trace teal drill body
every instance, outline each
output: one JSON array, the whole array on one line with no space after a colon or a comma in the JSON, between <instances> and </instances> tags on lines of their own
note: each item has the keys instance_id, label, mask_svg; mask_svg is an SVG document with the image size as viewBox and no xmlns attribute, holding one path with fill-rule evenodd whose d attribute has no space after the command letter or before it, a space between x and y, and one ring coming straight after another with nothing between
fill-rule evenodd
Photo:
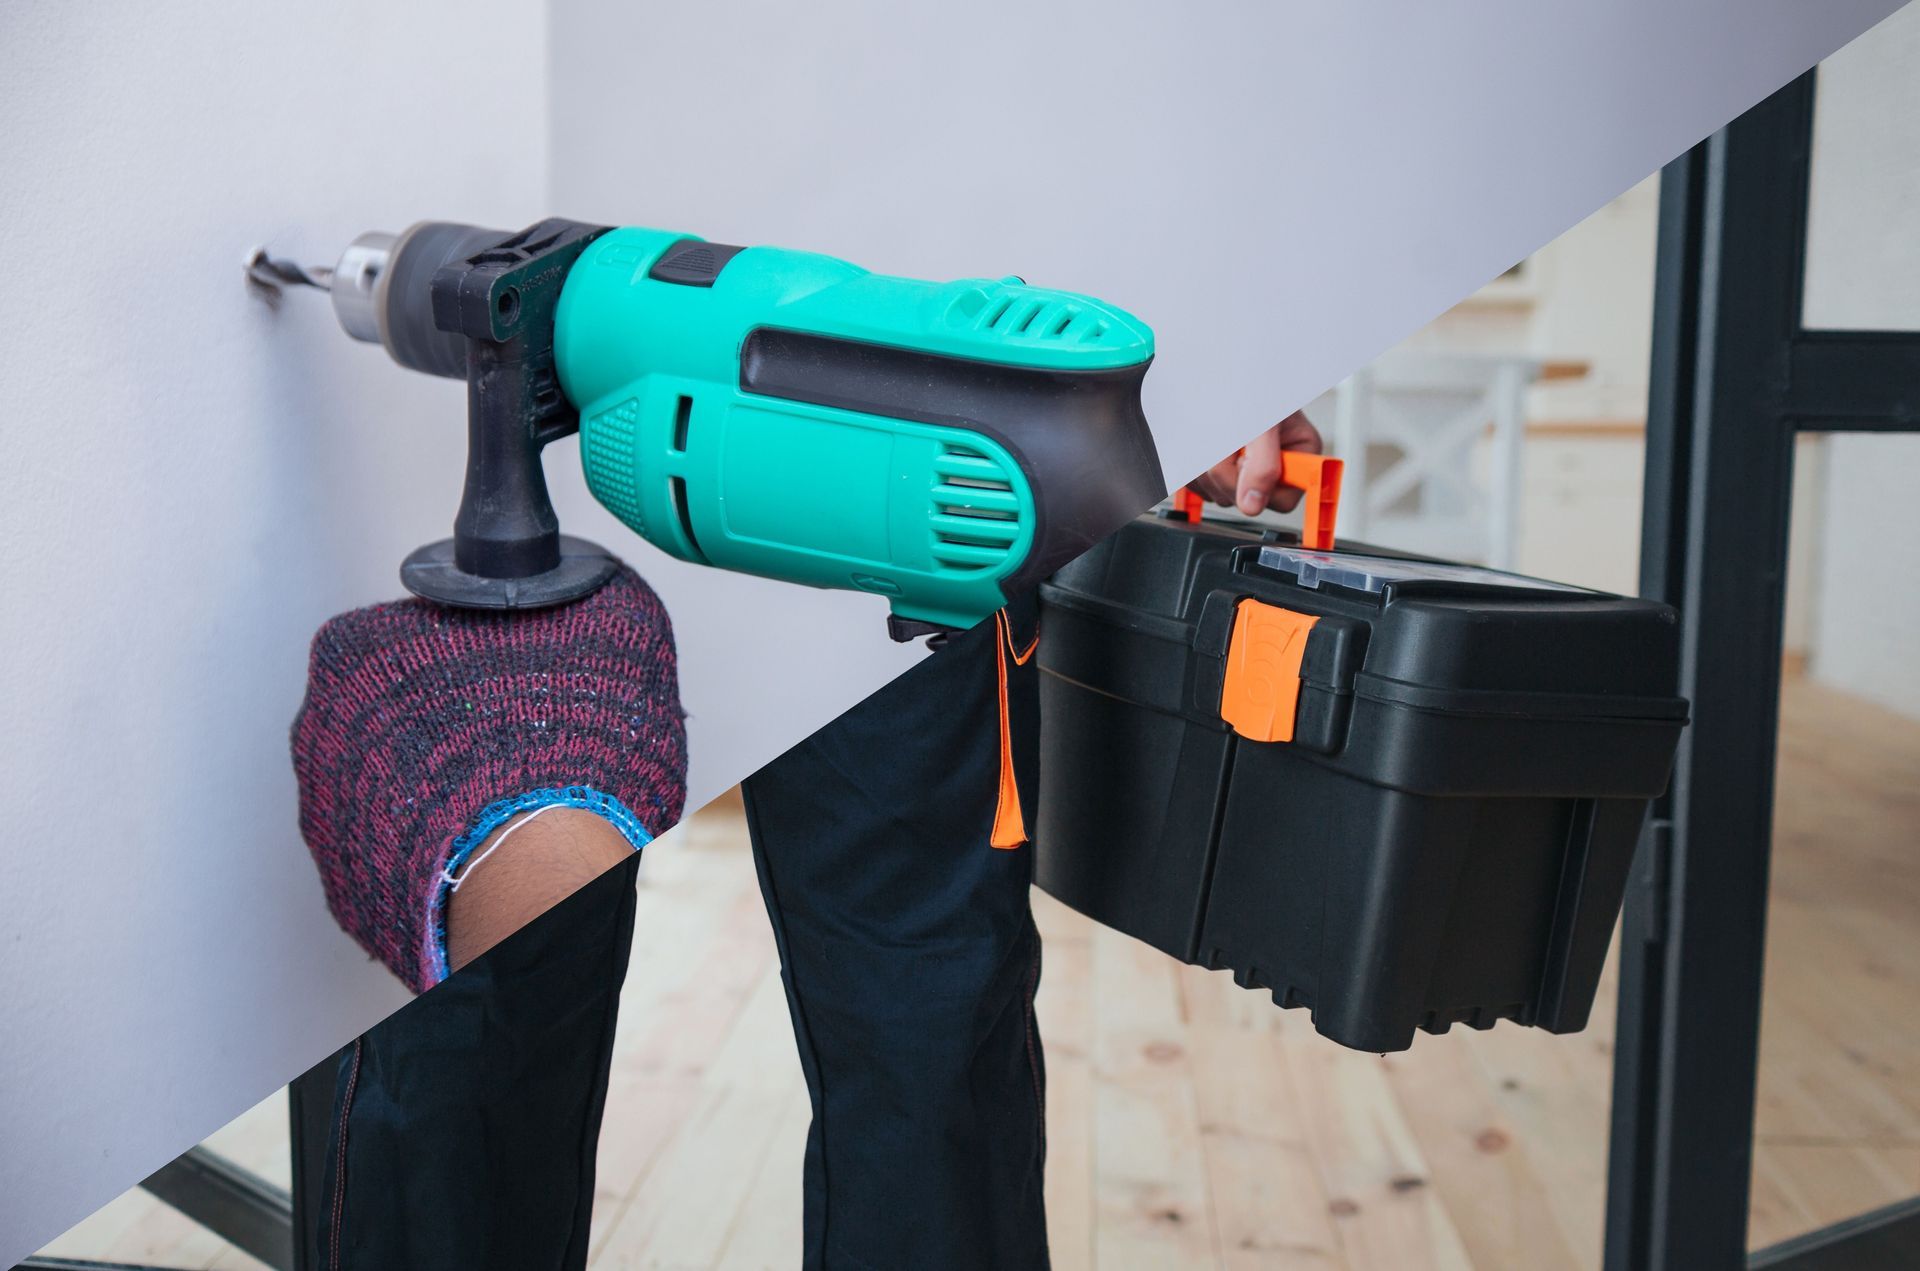
<instances>
[{"instance_id":1,"label":"teal drill body","mask_svg":"<svg viewBox=\"0 0 1920 1271\"><path fill-rule=\"evenodd\" d=\"M568 272L555 313L554 359L562 390L579 412L582 460L591 492L633 530L680 559L822 587L865 591L887 597L897 617L938 626L968 626L1000 608L1010 590L1035 581L1160 497L1164 482L1139 403L1139 385L1153 352L1153 332L1129 313L1086 296L1028 286L1016 279L935 283L878 275L833 257L769 247L730 248L672 232L627 227L595 237Z\"/></svg>"}]
</instances>

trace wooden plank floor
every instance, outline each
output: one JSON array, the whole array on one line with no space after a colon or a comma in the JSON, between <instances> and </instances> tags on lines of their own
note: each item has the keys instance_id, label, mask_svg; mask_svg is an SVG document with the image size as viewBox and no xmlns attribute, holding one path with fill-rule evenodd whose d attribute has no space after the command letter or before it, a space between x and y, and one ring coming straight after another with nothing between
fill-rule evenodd
<instances>
[{"instance_id":1,"label":"wooden plank floor","mask_svg":"<svg viewBox=\"0 0 1920 1271\"><path fill-rule=\"evenodd\" d=\"M1050 1063L1048 1212L1059 1271L1216 1267L1239 1271L1589 1270L1598 1268L1611 1055L1611 975L1587 1033L1558 1038L1509 1026L1419 1040L1409 1053L1384 1057L1347 1052L1318 1038L1302 1012L1283 1012L1219 974L1179 966L1036 895L1048 958L1039 1007ZM1787 684L1751 1235L1757 1246L1920 1192L1920 725L1798 679ZM799 1160L808 1111L737 804L723 800L649 852L603 1141L593 1260L594 1268L788 1268L799 1236ZM234 1271L259 1265L133 1192L63 1237L48 1252ZM214 1146L285 1179L284 1104L271 1099L215 1136Z\"/></svg>"}]
</instances>

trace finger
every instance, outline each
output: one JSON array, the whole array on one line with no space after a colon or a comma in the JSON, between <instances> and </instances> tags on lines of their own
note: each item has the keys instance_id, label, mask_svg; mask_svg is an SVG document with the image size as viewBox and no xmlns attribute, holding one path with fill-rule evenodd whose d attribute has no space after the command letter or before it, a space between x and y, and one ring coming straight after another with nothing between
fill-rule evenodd
<instances>
[{"instance_id":1,"label":"finger","mask_svg":"<svg viewBox=\"0 0 1920 1271\"><path fill-rule=\"evenodd\" d=\"M1239 466L1238 454L1219 461L1202 476L1207 485L1207 497L1218 506L1230 507L1234 505Z\"/></svg>"},{"instance_id":2,"label":"finger","mask_svg":"<svg viewBox=\"0 0 1920 1271\"><path fill-rule=\"evenodd\" d=\"M1295 411L1279 424L1281 450L1317 453L1323 453L1324 445L1320 432L1302 411Z\"/></svg>"},{"instance_id":3,"label":"finger","mask_svg":"<svg viewBox=\"0 0 1920 1271\"><path fill-rule=\"evenodd\" d=\"M1320 433L1301 411L1295 411L1276 426L1281 451L1322 453L1323 442ZM1281 485L1270 498L1270 505L1280 512L1291 512L1301 503L1305 492L1293 487Z\"/></svg>"},{"instance_id":4,"label":"finger","mask_svg":"<svg viewBox=\"0 0 1920 1271\"><path fill-rule=\"evenodd\" d=\"M1280 472L1280 443L1278 428L1261 433L1246 446L1239 468L1236 501L1239 510L1246 515L1256 515L1267 508L1279 482Z\"/></svg>"}]
</instances>

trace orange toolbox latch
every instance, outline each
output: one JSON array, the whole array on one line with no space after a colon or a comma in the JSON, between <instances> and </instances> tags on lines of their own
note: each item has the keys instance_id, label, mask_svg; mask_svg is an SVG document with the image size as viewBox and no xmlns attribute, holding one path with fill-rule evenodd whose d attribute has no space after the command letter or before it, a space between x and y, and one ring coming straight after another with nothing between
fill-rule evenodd
<instances>
[{"instance_id":1,"label":"orange toolbox latch","mask_svg":"<svg viewBox=\"0 0 1920 1271\"><path fill-rule=\"evenodd\" d=\"M1244 597L1237 605L1226 657L1220 709L1221 717L1239 735L1254 741L1290 742L1294 739L1301 684L1301 670L1309 635L1320 618Z\"/></svg>"}]
</instances>

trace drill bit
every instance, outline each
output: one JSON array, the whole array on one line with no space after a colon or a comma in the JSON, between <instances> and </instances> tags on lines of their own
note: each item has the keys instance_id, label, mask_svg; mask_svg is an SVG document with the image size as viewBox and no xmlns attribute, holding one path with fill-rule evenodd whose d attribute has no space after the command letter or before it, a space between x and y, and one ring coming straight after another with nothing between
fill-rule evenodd
<instances>
[{"instance_id":1,"label":"drill bit","mask_svg":"<svg viewBox=\"0 0 1920 1271\"><path fill-rule=\"evenodd\" d=\"M326 267L307 267L286 259L271 256L265 247L257 247L248 256L245 263L245 273L248 280L276 294L288 286L307 286L331 292L334 271Z\"/></svg>"}]
</instances>

